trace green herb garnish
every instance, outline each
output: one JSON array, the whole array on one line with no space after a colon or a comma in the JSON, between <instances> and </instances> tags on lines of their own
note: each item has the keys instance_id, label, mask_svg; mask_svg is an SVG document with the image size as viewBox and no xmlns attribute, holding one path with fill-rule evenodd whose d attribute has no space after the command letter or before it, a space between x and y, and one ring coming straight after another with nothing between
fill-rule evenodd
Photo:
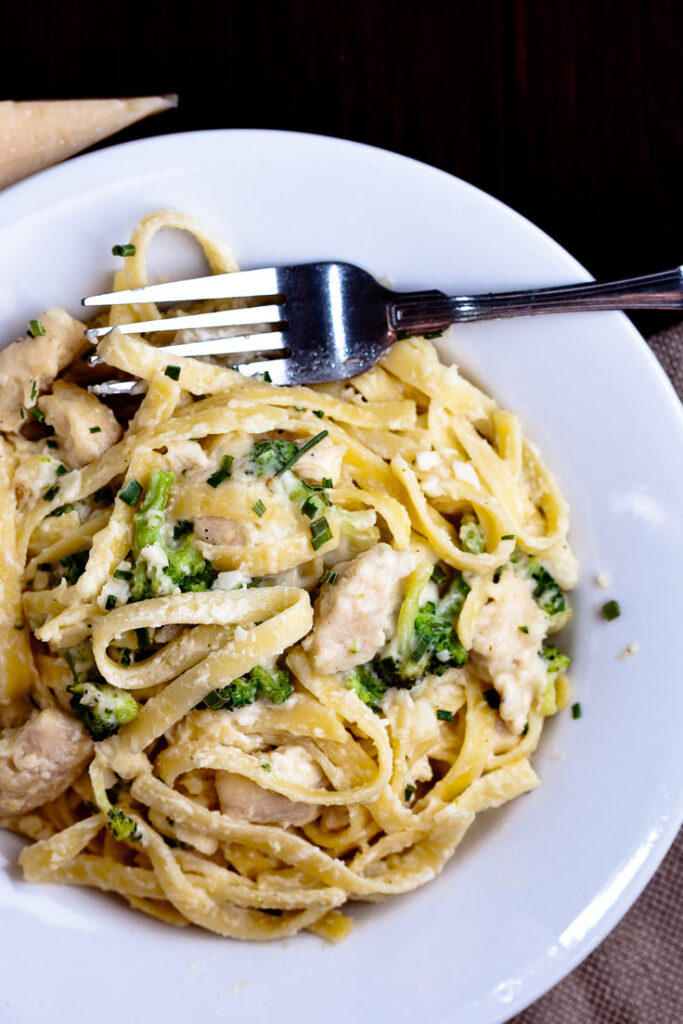
<instances>
[{"instance_id":1,"label":"green herb garnish","mask_svg":"<svg viewBox=\"0 0 683 1024\"><path fill-rule=\"evenodd\" d=\"M46 333L46 329L39 319L33 319L29 321L28 333L31 337L44 336Z\"/></svg>"},{"instance_id":2,"label":"green herb garnish","mask_svg":"<svg viewBox=\"0 0 683 1024\"><path fill-rule=\"evenodd\" d=\"M322 518L310 524L311 540L312 549L316 551L327 542L332 539L332 532L326 517Z\"/></svg>"},{"instance_id":3,"label":"green herb garnish","mask_svg":"<svg viewBox=\"0 0 683 1024\"><path fill-rule=\"evenodd\" d=\"M219 468L207 478L207 482L211 487L216 488L224 481L230 477L231 469L234 462L234 457L228 454L223 456Z\"/></svg>"},{"instance_id":4,"label":"green herb garnish","mask_svg":"<svg viewBox=\"0 0 683 1024\"><path fill-rule=\"evenodd\" d=\"M131 478L119 492L118 497L131 508L136 507L143 490L142 486L135 478Z\"/></svg>"},{"instance_id":5,"label":"green herb garnish","mask_svg":"<svg viewBox=\"0 0 683 1024\"><path fill-rule=\"evenodd\" d=\"M610 600L602 606L602 613L604 620L611 621L617 618L621 615L621 610L618 601L614 600Z\"/></svg>"}]
</instances>

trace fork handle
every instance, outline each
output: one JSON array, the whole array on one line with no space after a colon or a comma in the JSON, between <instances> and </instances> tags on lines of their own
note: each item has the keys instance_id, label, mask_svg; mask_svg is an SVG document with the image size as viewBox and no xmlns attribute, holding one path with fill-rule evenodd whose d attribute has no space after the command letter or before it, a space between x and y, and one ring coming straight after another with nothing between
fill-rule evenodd
<instances>
[{"instance_id":1,"label":"fork handle","mask_svg":"<svg viewBox=\"0 0 683 1024\"><path fill-rule=\"evenodd\" d=\"M442 330L452 323L560 312L639 309L683 309L683 266L669 271L605 283L593 282L531 290L449 297L439 291L400 293L388 306L389 323L393 330L413 334Z\"/></svg>"}]
</instances>

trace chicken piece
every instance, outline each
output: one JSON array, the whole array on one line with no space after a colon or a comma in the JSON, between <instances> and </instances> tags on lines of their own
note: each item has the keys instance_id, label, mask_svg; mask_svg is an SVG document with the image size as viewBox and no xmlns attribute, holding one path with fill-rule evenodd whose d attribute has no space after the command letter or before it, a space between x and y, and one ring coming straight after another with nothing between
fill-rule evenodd
<instances>
[{"instance_id":1,"label":"chicken piece","mask_svg":"<svg viewBox=\"0 0 683 1024\"><path fill-rule=\"evenodd\" d=\"M547 632L548 618L534 600L528 582L511 570L505 570L496 586L493 598L480 612L475 625L471 657L472 665L484 680L492 682L501 697L500 717L514 734L519 735L525 726L534 696L543 689L547 680L546 668L539 656L542 641Z\"/></svg>"},{"instance_id":2,"label":"chicken piece","mask_svg":"<svg viewBox=\"0 0 683 1024\"><path fill-rule=\"evenodd\" d=\"M314 820L321 812L321 805L293 801L283 795L261 787L245 777L225 771L216 771L216 786L222 813L234 818L262 824L277 824L283 826L302 826ZM322 788L325 779L317 764L305 748L300 745L294 744L263 755L264 763L270 764L272 774L308 788Z\"/></svg>"},{"instance_id":3,"label":"chicken piece","mask_svg":"<svg viewBox=\"0 0 683 1024\"><path fill-rule=\"evenodd\" d=\"M19 463L13 478L13 483L16 500L20 507L24 506L29 498L34 498L43 492L54 483L56 478L55 472L61 460L38 454L23 457Z\"/></svg>"},{"instance_id":4,"label":"chicken piece","mask_svg":"<svg viewBox=\"0 0 683 1024\"><path fill-rule=\"evenodd\" d=\"M45 416L45 421L54 428L64 454L65 461L77 468L87 464L100 457L121 438L122 429L110 409L89 392L74 384L57 380L53 385L51 394L42 396L37 404Z\"/></svg>"},{"instance_id":5,"label":"chicken piece","mask_svg":"<svg viewBox=\"0 0 683 1024\"><path fill-rule=\"evenodd\" d=\"M194 530L197 538L209 544L219 546L244 546L247 541L247 535L244 526L238 521L216 516L203 516L194 519Z\"/></svg>"},{"instance_id":6,"label":"chicken piece","mask_svg":"<svg viewBox=\"0 0 683 1024\"><path fill-rule=\"evenodd\" d=\"M0 816L7 816L25 813L55 799L76 780L92 753L93 744L85 728L80 721L55 708L48 708L34 715L18 729L7 732L0 740Z\"/></svg>"},{"instance_id":7,"label":"chicken piece","mask_svg":"<svg viewBox=\"0 0 683 1024\"><path fill-rule=\"evenodd\" d=\"M329 438L325 438L298 459L295 470L298 475L307 482L321 484L324 478L331 478L335 487L339 479L344 455L344 448L334 443Z\"/></svg>"},{"instance_id":8,"label":"chicken piece","mask_svg":"<svg viewBox=\"0 0 683 1024\"><path fill-rule=\"evenodd\" d=\"M401 581L414 570L418 557L411 551L397 551L385 543L378 543L349 562L334 565L339 579L332 585L325 585L316 604L314 629L303 644L310 652L315 669L322 673L341 672L368 661L382 648L395 631L395 617L401 602Z\"/></svg>"},{"instance_id":9,"label":"chicken piece","mask_svg":"<svg viewBox=\"0 0 683 1024\"><path fill-rule=\"evenodd\" d=\"M207 468L209 461L208 457L198 442L183 439L173 441L166 452L166 462L169 470L179 474L187 469Z\"/></svg>"},{"instance_id":10,"label":"chicken piece","mask_svg":"<svg viewBox=\"0 0 683 1024\"><path fill-rule=\"evenodd\" d=\"M46 334L34 337L27 335L0 351L0 431L18 431L23 421L20 410L35 395L48 387L59 373L74 360L86 343L84 336L85 325L58 307L53 307L45 312L40 319Z\"/></svg>"}]
</instances>

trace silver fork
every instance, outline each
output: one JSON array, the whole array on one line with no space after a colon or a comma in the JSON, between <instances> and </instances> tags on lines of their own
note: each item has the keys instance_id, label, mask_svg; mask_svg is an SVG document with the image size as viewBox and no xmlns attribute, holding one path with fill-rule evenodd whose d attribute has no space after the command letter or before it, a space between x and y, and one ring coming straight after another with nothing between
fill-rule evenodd
<instances>
[{"instance_id":1,"label":"silver fork","mask_svg":"<svg viewBox=\"0 0 683 1024\"><path fill-rule=\"evenodd\" d=\"M397 293L379 284L371 275L350 263L321 262L216 275L83 298L84 306L236 299L258 300L259 304L242 308L119 325L124 333L228 329L228 335L164 346L160 350L169 355L254 357L245 364L236 358L237 369L248 375L268 373L274 384L316 383L348 379L374 366L397 337L438 333L451 324L496 318L569 311L683 308L683 266L666 272L606 283L587 283L533 290L450 297L438 290ZM136 384L125 381L95 385L90 389L103 394L132 391ZM95 342L111 329L105 326L85 331L89 339Z\"/></svg>"}]
</instances>

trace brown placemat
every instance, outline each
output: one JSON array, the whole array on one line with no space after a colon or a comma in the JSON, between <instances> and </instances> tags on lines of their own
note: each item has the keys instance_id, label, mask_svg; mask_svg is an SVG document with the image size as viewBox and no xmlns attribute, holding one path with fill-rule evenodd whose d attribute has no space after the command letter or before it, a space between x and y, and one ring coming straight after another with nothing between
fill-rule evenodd
<instances>
[{"instance_id":1,"label":"brown placemat","mask_svg":"<svg viewBox=\"0 0 683 1024\"><path fill-rule=\"evenodd\" d=\"M522 1013L512 1018L509 1024L683 1024L683 829L659 869L642 894L620 923L587 959L552 990ZM672 382L679 396L683 401L683 323L648 339L649 343Z\"/></svg>"}]
</instances>

